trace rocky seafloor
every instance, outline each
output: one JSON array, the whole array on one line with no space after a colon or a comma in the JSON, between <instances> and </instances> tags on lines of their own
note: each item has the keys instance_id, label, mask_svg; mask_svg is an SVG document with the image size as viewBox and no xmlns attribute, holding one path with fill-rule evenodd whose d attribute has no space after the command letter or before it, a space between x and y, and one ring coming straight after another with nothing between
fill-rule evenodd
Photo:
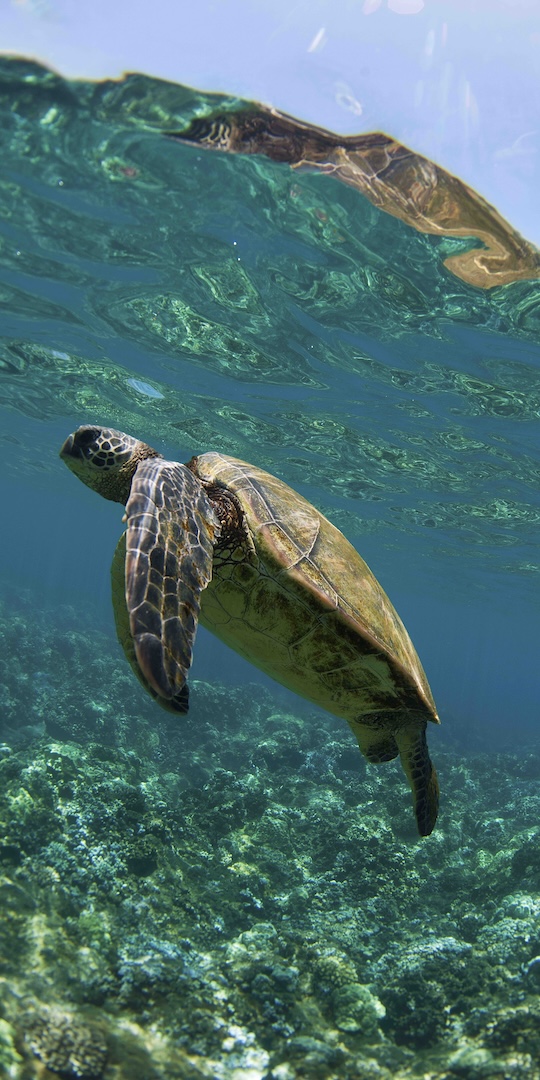
<instances>
[{"instance_id":1,"label":"rocky seafloor","mask_svg":"<svg viewBox=\"0 0 540 1080\"><path fill-rule=\"evenodd\" d=\"M463 750L459 740L430 735L443 793L440 823L429 840L417 839L408 790L399 765L365 766L345 724L303 705L293 714L257 685L232 689L195 681L189 717L171 717L145 696L110 639L72 609L40 614L30 596L0 610L2 722L0 760L0 1075L17 1080L199 1080L292 1080L303 1077L343 1080L473 1080L540 1079L540 755L538 746L505 753Z\"/></svg>"}]
</instances>

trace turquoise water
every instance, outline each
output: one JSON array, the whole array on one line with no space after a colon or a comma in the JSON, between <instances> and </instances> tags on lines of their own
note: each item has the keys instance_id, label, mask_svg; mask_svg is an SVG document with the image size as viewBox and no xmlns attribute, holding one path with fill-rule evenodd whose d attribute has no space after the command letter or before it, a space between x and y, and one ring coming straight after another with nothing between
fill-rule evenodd
<instances>
[{"instance_id":1,"label":"turquoise water","mask_svg":"<svg viewBox=\"0 0 540 1080\"><path fill-rule=\"evenodd\" d=\"M240 1076L289 1080L297 1076L536 1076L540 876L538 860L538 455L540 284L536 279L482 290L453 275L443 261L475 241L420 233L330 177L301 172L261 156L228 156L163 138L214 107L212 97L138 76L119 84L69 84L27 62L0 63L3 154L0 187L2 497L6 508L2 584L4 739L3 951L6 1066L25 1079L64 1038L61 1076ZM81 423L105 423L145 440L176 461L212 449L239 456L282 477L325 512L358 548L389 594L411 633L430 680L444 726L429 737L444 789L440 825L429 842L416 844L405 787L393 764L366 770L343 723L318 713L261 677L202 631L197 639L190 720L165 718L131 678L114 640L107 574L123 513L75 483L57 457L63 439ZM98 1063L76 1072L72 1042L79 1036ZM105 1016L114 1017L115 1033L99 1034ZM134 1024L130 1044L121 1021Z\"/></svg>"}]
</instances>

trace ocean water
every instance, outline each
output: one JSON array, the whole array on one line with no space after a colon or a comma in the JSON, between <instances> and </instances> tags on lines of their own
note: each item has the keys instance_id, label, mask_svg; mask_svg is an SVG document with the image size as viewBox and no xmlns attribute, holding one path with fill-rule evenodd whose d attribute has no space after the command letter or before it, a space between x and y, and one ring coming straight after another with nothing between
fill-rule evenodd
<instances>
[{"instance_id":1,"label":"ocean water","mask_svg":"<svg viewBox=\"0 0 540 1080\"><path fill-rule=\"evenodd\" d=\"M231 115L246 105L135 75L121 83L69 83L25 60L0 62L0 106L3 140L0 182L0 380L3 530L0 582L2 653L0 956L0 1064L10 1077L211 1077L286 1080L302 1077L539 1077L540 924L539 555L540 282L533 272L504 285L475 285L446 262L479 247L475 236L421 231L337 179L258 153L220 153L164 136L195 125L224 102ZM433 837L417 841L405 783L397 766L365 766L345 725L276 686L201 630L197 636L189 718L164 715L134 681L115 641L109 593L109 568L123 513L78 484L57 457L64 438L82 423L104 423L145 440L174 461L213 449L241 457L283 478L332 519L366 559L404 619L427 673L443 724L428 739L442 779L441 815Z\"/></svg>"}]
</instances>

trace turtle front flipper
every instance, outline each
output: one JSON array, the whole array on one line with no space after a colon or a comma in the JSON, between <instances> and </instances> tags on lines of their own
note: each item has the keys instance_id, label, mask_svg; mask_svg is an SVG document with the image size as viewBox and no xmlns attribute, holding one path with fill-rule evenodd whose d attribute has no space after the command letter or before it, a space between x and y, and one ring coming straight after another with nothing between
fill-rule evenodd
<instances>
[{"instance_id":1,"label":"turtle front flipper","mask_svg":"<svg viewBox=\"0 0 540 1080\"><path fill-rule=\"evenodd\" d=\"M430 835L436 823L439 804L439 786L437 774L429 755L426 736L426 723L403 727L395 736L399 749L402 766L407 776L412 790L414 809L418 830L421 836Z\"/></svg>"},{"instance_id":2,"label":"turtle front flipper","mask_svg":"<svg viewBox=\"0 0 540 1080\"><path fill-rule=\"evenodd\" d=\"M126 533L124 532L118 542L114 555L111 567L111 588L113 608L117 637L129 664L137 678L147 692L165 709L176 713L187 714L189 707L189 690L187 682L175 697L169 700L159 696L144 676L137 661L133 638L131 634L129 615L126 604L125 585Z\"/></svg>"},{"instance_id":3,"label":"turtle front flipper","mask_svg":"<svg viewBox=\"0 0 540 1080\"><path fill-rule=\"evenodd\" d=\"M214 544L219 534L219 521L201 484L186 466L154 458L142 461L135 473L126 507L127 526L125 568L125 597L135 657L144 685L173 707L185 699L185 684L191 661L200 607L200 595L211 579Z\"/></svg>"}]
</instances>

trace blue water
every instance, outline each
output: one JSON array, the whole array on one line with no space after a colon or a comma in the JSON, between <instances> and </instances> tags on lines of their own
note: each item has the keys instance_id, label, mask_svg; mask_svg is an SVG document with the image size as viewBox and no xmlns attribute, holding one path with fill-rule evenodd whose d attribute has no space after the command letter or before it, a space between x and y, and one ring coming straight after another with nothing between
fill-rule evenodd
<instances>
[{"instance_id":1,"label":"blue water","mask_svg":"<svg viewBox=\"0 0 540 1080\"><path fill-rule=\"evenodd\" d=\"M141 79L128 89L66 84L32 66L3 63L6 143L1 184L2 356L0 362L4 498L16 527L6 529L2 577L26 583L46 595L100 599L100 619L110 624L106 569L119 527L119 514L76 486L56 456L64 436L81 422L103 422L138 435L178 461L212 448L233 453L276 473L321 507L355 544L383 584L412 634L432 685L441 715L502 742L537 731L539 684L535 637L538 602L538 460L540 284L534 279L488 290L470 286L448 271L441 260L465 242L422 235L329 177L299 173L261 157L230 157L167 141L148 122L178 128L206 104L191 91ZM244 681L246 668L201 633L195 668Z\"/></svg>"},{"instance_id":2,"label":"blue water","mask_svg":"<svg viewBox=\"0 0 540 1080\"><path fill-rule=\"evenodd\" d=\"M534 276L491 288L474 284L445 264L449 256L481 250L474 236L433 235L373 205L358 189L262 156L217 153L163 137L213 109L213 97L138 76L119 83L68 83L29 62L0 62L0 117L4 139L0 189L0 489L3 541L0 568L0 1072L18 1080L54 1075L92 1080L181 1077L258 1080L451 1078L540 1080L538 784L538 720L540 284ZM271 682L200 628L196 641L188 717L166 714L138 685L115 638L108 570L122 526L123 507L99 498L69 473L57 454L67 435L84 422L115 427L148 442L171 460L220 449L279 475L327 514L359 550L385 588L412 636L431 685L443 725L428 735L441 780L441 812L433 836L419 841L399 763L365 765L346 726Z\"/></svg>"}]
</instances>

